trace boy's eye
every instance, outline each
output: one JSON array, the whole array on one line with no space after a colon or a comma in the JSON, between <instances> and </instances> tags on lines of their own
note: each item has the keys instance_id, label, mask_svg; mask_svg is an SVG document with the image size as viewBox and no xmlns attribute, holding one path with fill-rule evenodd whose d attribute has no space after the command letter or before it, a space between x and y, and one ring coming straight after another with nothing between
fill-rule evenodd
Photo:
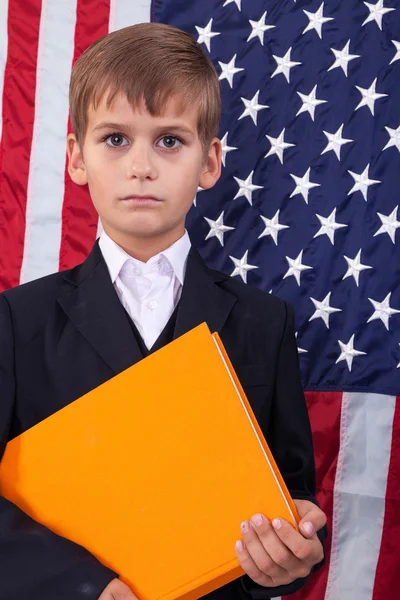
<instances>
[{"instance_id":1,"label":"boy's eye","mask_svg":"<svg viewBox=\"0 0 400 600\"><path fill-rule=\"evenodd\" d=\"M163 143L162 147L166 149L174 149L178 147L180 147L176 145L178 144L182 145L182 142L177 137L168 135L161 138L160 143L163 142Z\"/></svg>"},{"instance_id":2,"label":"boy's eye","mask_svg":"<svg viewBox=\"0 0 400 600\"><path fill-rule=\"evenodd\" d=\"M114 148L124 146L123 141L126 140L124 136L120 134L112 134L105 137L104 140L107 146L112 147ZM111 142L111 144L109 143L107 142Z\"/></svg>"}]
</instances>

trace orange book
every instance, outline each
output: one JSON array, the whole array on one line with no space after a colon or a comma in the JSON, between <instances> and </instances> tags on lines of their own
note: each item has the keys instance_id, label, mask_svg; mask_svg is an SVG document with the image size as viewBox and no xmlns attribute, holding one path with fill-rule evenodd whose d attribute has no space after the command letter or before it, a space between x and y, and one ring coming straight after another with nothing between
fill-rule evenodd
<instances>
[{"instance_id":1,"label":"orange book","mask_svg":"<svg viewBox=\"0 0 400 600\"><path fill-rule=\"evenodd\" d=\"M85 395L9 442L0 465L0 489L2 494L31 516L58 534L86 547L105 565L114 570L141 600L195 599L243 575L234 550L235 541L240 538L240 523L259 511L270 519L282 517L297 527L298 517L296 509L218 335L211 334L206 324L202 324Z\"/></svg>"}]
</instances>

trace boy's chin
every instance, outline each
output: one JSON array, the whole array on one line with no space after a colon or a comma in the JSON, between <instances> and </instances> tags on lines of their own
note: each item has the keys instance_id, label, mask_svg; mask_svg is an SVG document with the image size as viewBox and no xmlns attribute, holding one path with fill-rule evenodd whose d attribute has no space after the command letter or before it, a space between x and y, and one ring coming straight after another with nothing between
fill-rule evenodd
<instances>
[{"instance_id":1,"label":"boy's chin","mask_svg":"<svg viewBox=\"0 0 400 600\"><path fill-rule=\"evenodd\" d=\"M176 227L171 227L167 225L162 225L160 224L156 225L149 223L142 222L131 225L126 224L120 228L115 228L119 235L133 239L144 239L154 240L158 238L162 239L167 236L174 235L174 232L179 233L181 230L184 231L184 225Z\"/></svg>"}]
</instances>

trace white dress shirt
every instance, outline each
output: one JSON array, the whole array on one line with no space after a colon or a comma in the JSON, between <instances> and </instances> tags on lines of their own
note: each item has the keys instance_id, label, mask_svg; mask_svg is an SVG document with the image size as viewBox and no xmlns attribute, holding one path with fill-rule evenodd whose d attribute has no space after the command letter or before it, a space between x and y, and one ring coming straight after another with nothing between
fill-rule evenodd
<instances>
[{"instance_id":1,"label":"white dress shirt","mask_svg":"<svg viewBox=\"0 0 400 600\"><path fill-rule=\"evenodd\" d=\"M151 348L163 330L171 316L181 296L185 274L188 255L191 243L187 232L171 246L144 263L130 256L103 231L100 237L99 245L108 269L113 285L122 304L135 324L147 348Z\"/></svg>"}]
</instances>

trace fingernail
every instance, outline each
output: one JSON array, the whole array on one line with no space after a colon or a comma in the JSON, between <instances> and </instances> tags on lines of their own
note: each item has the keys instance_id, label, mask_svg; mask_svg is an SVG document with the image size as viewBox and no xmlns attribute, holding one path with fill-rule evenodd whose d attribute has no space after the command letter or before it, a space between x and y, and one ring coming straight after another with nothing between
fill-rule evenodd
<instances>
[{"instance_id":1,"label":"fingernail","mask_svg":"<svg viewBox=\"0 0 400 600\"><path fill-rule=\"evenodd\" d=\"M279 530L281 528L282 524L282 523L281 519L274 519L272 522L272 524L275 530Z\"/></svg>"},{"instance_id":2,"label":"fingernail","mask_svg":"<svg viewBox=\"0 0 400 600\"><path fill-rule=\"evenodd\" d=\"M250 529L248 521L246 521L242 523L240 527L242 532L245 533L247 533L249 530Z\"/></svg>"},{"instance_id":3,"label":"fingernail","mask_svg":"<svg viewBox=\"0 0 400 600\"><path fill-rule=\"evenodd\" d=\"M260 514L255 514L251 519L252 523L257 526L260 526L263 522L263 516Z\"/></svg>"},{"instance_id":4,"label":"fingernail","mask_svg":"<svg viewBox=\"0 0 400 600\"><path fill-rule=\"evenodd\" d=\"M313 535L314 531L314 528L311 522L305 522L303 525L303 529L306 533L306 534L310 536Z\"/></svg>"},{"instance_id":5,"label":"fingernail","mask_svg":"<svg viewBox=\"0 0 400 600\"><path fill-rule=\"evenodd\" d=\"M243 545L242 541L236 541L236 549L238 552L242 552L243 550Z\"/></svg>"}]
</instances>

